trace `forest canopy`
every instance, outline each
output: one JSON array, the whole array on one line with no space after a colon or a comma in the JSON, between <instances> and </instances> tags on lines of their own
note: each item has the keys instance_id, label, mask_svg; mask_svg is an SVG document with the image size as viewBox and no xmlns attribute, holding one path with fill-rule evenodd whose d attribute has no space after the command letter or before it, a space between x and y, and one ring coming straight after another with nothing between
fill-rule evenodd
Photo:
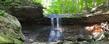
<instances>
[{"instance_id":1,"label":"forest canopy","mask_svg":"<svg viewBox=\"0 0 109 44\"><path fill-rule=\"evenodd\" d=\"M64 14L68 14L73 15L74 14L83 13L85 11L89 11L93 8L104 4L104 3L108 1L109 0L0 0L0 10L10 10L8 9L14 7L27 6L37 6L39 4L40 6L40 4L44 7L43 12L44 10L44 14L45 16L53 14L61 15Z\"/></svg>"},{"instance_id":2,"label":"forest canopy","mask_svg":"<svg viewBox=\"0 0 109 44\"><path fill-rule=\"evenodd\" d=\"M48 15L53 14L59 14L57 15L64 14L73 14L82 13L84 9L85 10L89 10L88 11L97 6L99 6L103 4L106 0L33 0L34 4L35 3L37 2L42 4L44 8L47 8L42 10L44 10L44 14Z\"/></svg>"}]
</instances>

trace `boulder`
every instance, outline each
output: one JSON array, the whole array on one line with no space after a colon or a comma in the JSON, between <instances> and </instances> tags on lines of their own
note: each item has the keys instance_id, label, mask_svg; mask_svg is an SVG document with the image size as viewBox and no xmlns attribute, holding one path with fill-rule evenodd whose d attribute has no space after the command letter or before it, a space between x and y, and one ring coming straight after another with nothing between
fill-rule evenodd
<instances>
[{"instance_id":1,"label":"boulder","mask_svg":"<svg viewBox=\"0 0 109 44\"><path fill-rule=\"evenodd\" d=\"M21 24L19 22L16 17L13 16L6 13L4 11L3 15L1 15L1 13L0 13L0 43L6 44L6 43L12 43L12 44L23 44L24 41L24 37L21 31ZM1 12L1 11L0 11Z\"/></svg>"}]
</instances>

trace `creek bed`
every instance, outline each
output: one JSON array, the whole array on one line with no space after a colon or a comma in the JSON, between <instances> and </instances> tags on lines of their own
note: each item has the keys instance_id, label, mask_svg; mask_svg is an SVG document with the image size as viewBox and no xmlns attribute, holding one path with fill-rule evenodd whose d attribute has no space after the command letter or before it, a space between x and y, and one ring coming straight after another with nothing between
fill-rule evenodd
<instances>
[{"instance_id":1,"label":"creek bed","mask_svg":"<svg viewBox=\"0 0 109 44\"><path fill-rule=\"evenodd\" d=\"M23 26L23 32L25 36L26 40L25 39L25 44L46 44L48 41L49 34L51 27L50 25L27 25ZM88 33L87 35L88 31L87 33L84 28L86 26L82 25L65 25L63 26L62 27L63 31L64 30L63 34L64 34L63 42L58 44L93 44L93 42L91 43L89 43L85 41L79 41L78 43L77 38L81 38L90 39L88 37ZM109 44L109 41L97 41L96 44ZM53 43L52 42L52 44L53 44ZM56 44L56 43L55 42L55 44Z\"/></svg>"}]
</instances>

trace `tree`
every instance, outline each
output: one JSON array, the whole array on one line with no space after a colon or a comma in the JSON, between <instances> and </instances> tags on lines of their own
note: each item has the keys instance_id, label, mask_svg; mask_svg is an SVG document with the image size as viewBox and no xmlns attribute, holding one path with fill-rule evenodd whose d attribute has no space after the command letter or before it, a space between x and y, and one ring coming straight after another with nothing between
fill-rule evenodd
<instances>
[{"instance_id":1,"label":"tree","mask_svg":"<svg viewBox=\"0 0 109 44\"><path fill-rule=\"evenodd\" d=\"M47 5L47 3L49 1L48 5L50 6L48 6L45 6L46 9L44 9L44 13L45 15L56 14L73 14L82 13L84 9L85 10L89 10L88 11L95 7L100 5L104 3L102 2L106 1L104 0L34 0L34 2L39 2L40 3L44 6L45 4L43 4L45 2L43 1L47 1L46 3L46 5Z\"/></svg>"}]
</instances>

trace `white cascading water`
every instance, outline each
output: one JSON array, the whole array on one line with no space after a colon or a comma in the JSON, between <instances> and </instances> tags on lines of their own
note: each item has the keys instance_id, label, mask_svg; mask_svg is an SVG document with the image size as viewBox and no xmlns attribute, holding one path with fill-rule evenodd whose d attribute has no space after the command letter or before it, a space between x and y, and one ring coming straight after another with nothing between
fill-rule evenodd
<instances>
[{"instance_id":1,"label":"white cascading water","mask_svg":"<svg viewBox=\"0 0 109 44\"><path fill-rule=\"evenodd\" d=\"M57 15L57 17L53 18L55 17L50 17L51 21L51 28L48 40L50 42L57 42L61 40L62 38L62 28L60 26L59 18L60 19Z\"/></svg>"}]
</instances>

